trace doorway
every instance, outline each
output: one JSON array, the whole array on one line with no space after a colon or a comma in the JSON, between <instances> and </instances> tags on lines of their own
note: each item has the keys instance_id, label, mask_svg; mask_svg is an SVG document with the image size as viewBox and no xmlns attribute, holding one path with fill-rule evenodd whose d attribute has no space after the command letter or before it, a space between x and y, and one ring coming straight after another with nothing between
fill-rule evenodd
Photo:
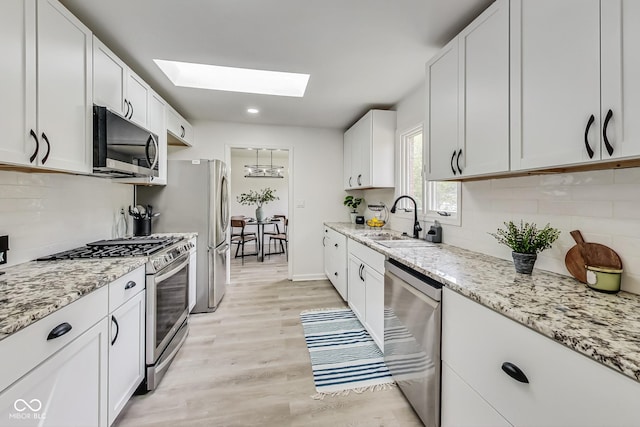
<instances>
[{"instance_id":1,"label":"doorway","mask_svg":"<svg viewBox=\"0 0 640 427\"><path fill-rule=\"evenodd\" d=\"M229 277L229 283L251 280L259 281L266 276L272 277L280 275L283 280L292 278L292 258L289 249L290 234L292 229L291 206L292 183L291 178L292 152L291 148L250 146L243 147L235 146L227 146L226 159L229 166L229 182L230 186L229 207L230 216L239 220L244 217L244 228L232 227L231 232L237 236L231 236L231 259ZM262 204L262 221L256 221L259 214L256 210L257 204L244 200L239 196L254 193L262 194L268 189L276 199ZM235 220L236 225L241 223Z\"/></svg>"}]
</instances>

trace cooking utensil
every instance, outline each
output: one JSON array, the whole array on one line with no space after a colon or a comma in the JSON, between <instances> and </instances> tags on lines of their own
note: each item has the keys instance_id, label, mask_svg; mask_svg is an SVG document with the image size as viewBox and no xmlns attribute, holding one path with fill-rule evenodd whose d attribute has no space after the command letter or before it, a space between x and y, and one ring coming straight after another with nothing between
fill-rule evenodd
<instances>
[{"instance_id":1,"label":"cooking utensil","mask_svg":"<svg viewBox=\"0 0 640 427\"><path fill-rule=\"evenodd\" d=\"M146 213L147 211L145 207L141 205L136 205L136 207L139 213L141 218L145 218L146 217Z\"/></svg>"},{"instance_id":2,"label":"cooking utensil","mask_svg":"<svg viewBox=\"0 0 640 427\"><path fill-rule=\"evenodd\" d=\"M575 230L570 232L577 244L568 251L565 257L565 264L570 274L582 283L587 283L586 269L586 265L601 267L606 267L616 269L622 269L622 263L617 253L610 248L602 244L585 242L579 230Z\"/></svg>"}]
</instances>

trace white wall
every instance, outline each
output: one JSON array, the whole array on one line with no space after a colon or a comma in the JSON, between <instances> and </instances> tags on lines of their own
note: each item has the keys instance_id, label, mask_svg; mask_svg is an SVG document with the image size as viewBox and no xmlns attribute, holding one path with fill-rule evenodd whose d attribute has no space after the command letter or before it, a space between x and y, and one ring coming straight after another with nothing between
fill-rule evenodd
<instances>
[{"instance_id":1,"label":"white wall","mask_svg":"<svg viewBox=\"0 0 640 427\"><path fill-rule=\"evenodd\" d=\"M343 157L343 134L340 130L329 129L256 125L222 122L194 122L195 143L193 147L173 151L169 157L178 159L209 158L225 159L225 147L256 147L289 149L293 164L290 177L293 189L293 195L290 199L290 258L293 280L306 280L323 278L322 223L326 221L345 221L346 213L342 203L345 194L342 189Z\"/></svg>"},{"instance_id":2,"label":"white wall","mask_svg":"<svg viewBox=\"0 0 640 427\"><path fill-rule=\"evenodd\" d=\"M243 215L249 217L255 217L256 205L242 205L237 202L236 196L242 193L246 193L252 190L258 191L263 189L269 187L275 190L275 195L280 199L263 205L263 209L265 216L272 216L276 214L280 214L287 215L289 203L288 196L289 180L288 161L288 154L285 150L274 154L273 165L285 166L282 170L283 178L245 178L245 165L250 164L255 164L256 161L255 150L240 150L236 149L231 151L231 156L230 191L232 196L230 199L230 215ZM261 151L259 159L260 164L270 164L270 157L268 151Z\"/></svg>"},{"instance_id":3,"label":"white wall","mask_svg":"<svg viewBox=\"0 0 640 427\"><path fill-rule=\"evenodd\" d=\"M640 294L640 168L628 169L546 175L476 181L462 184L462 223L460 227L443 225L443 242L456 246L510 260L511 252L509 248L500 245L487 233L494 232L505 221L522 219L543 226L548 223L561 230L561 236L551 249L540 253L535 267L563 274L569 275L564 263L565 254L574 244L569 232L575 229L581 230L585 240L604 244L615 250L622 258L624 270L621 289ZM398 132L410 128L422 120L424 112L424 89L419 88L402 100L396 107L398 114ZM412 221L393 214L390 226L395 230L410 231ZM432 223L423 223L424 230ZM365 197L372 197L365 191Z\"/></svg>"},{"instance_id":4,"label":"white wall","mask_svg":"<svg viewBox=\"0 0 640 427\"><path fill-rule=\"evenodd\" d=\"M131 185L112 183L109 179L61 174L35 173L28 173L0 170L0 235L9 234L8 263L0 267L5 267L32 260L38 257L84 245L89 242L112 237L115 216L120 207L126 207L132 203L133 190Z\"/></svg>"}]
</instances>

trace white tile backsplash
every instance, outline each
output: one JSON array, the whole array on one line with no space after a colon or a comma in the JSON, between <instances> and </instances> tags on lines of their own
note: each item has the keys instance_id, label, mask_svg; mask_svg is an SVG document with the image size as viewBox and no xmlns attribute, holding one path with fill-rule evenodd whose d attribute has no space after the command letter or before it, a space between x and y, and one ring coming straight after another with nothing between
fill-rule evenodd
<instances>
[{"instance_id":1,"label":"white tile backsplash","mask_svg":"<svg viewBox=\"0 0 640 427\"><path fill-rule=\"evenodd\" d=\"M640 168L532 176L463 183L462 202L462 227L444 225L443 240L447 243L511 260L510 249L500 245L487 232L493 232L505 221L532 221L543 227L547 223L561 230L561 236L552 249L542 252L539 256L536 267L568 275L564 262L565 253L575 244L568 232L575 229L581 230L585 240L605 244L618 252L623 262L622 289L640 294Z\"/></svg>"},{"instance_id":2,"label":"white tile backsplash","mask_svg":"<svg viewBox=\"0 0 640 427\"><path fill-rule=\"evenodd\" d=\"M114 183L109 179L61 174L37 173L28 173L0 170L0 235L9 234L8 263L0 266L2 268L35 259L37 257L83 245L88 242L112 237L115 216L121 207L126 207L132 203L133 189L131 185Z\"/></svg>"}]
</instances>

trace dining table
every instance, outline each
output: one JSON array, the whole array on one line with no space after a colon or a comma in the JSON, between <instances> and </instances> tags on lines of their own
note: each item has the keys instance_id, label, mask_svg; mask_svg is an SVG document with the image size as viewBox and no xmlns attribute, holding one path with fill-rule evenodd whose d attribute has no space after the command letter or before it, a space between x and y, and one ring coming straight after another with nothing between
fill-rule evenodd
<instances>
[{"instance_id":1,"label":"dining table","mask_svg":"<svg viewBox=\"0 0 640 427\"><path fill-rule=\"evenodd\" d=\"M264 260L264 227L267 225L274 225L277 227L282 222L278 219L272 218L266 218L260 221L256 219L247 219L246 224L248 226L254 225L257 227L258 235L258 257L262 263Z\"/></svg>"}]
</instances>

